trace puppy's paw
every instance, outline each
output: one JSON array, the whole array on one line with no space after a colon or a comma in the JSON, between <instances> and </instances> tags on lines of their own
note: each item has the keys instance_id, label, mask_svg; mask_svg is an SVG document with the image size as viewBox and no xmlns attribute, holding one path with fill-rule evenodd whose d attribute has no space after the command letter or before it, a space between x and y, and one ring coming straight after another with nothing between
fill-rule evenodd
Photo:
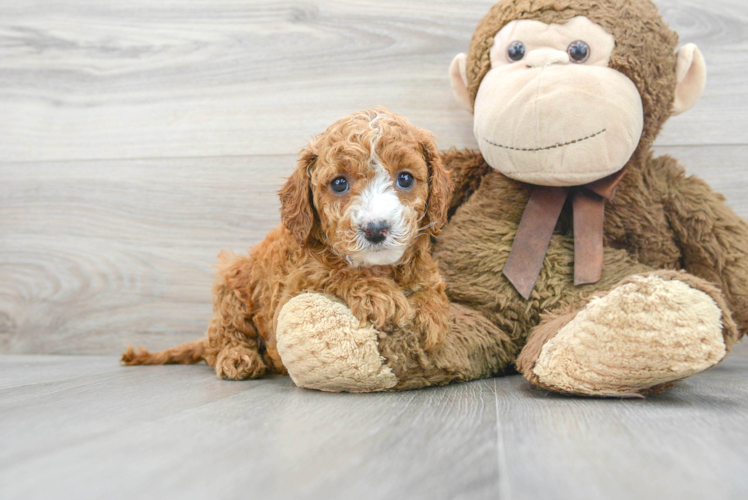
<instances>
[{"instance_id":1,"label":"puppy's paw","mask_svg":"<svg viewBox=\"0 0 748 500\"><path fill-rule=\"evenodd\" d=\"M349 299L348 304L353 315L358 319L362 326L368 322L375 328L380 330L392 325L403 327L407 326L413 319L413 312L405 296L400 293L395 294L383 292L378 292L371 290L366 294L359 297L353 297Z\"/></svg>"},{"instance_id":2,"label":"puppy's paw","mask_svg":"<svg viewBox=\"0 0 748 500\"><path fill-rule=\"evenodd\" d=\"M427 292L422 293L418 293L409 298L411 308L414 312L414 316L412 322L416 332L419 334L423 347L427 351L432 351L442 345L446 336L449 325L449 316L450 304L448 299L445 294Z\"/></svg>"},{"instance_id":3,"label":"puppy's paw","mask_svg":"<svg viewBox=\"0 0 748 500\"><path fill-rule=\"evenodd\" d=\"M241 380L259 378L265 373L266 367L261 357L258 352L244 347L236 346L226 346L217 356L215 367L216 373L219 378L226 380Z\"/></svg>"},{"instance_id":4,"label":"puppy's paw","mask_svg":"<svg viewBox=\"0 0 748 500\"><path fill-rule=\"evenodd\" d=\"M420 310L416 312L413 322L415 329L420 335L423 347L426 351L432 351L442 345L446 336L449 325L448 322L447 312L424 310Z\"/></svg>"},{"instance_id":5,"label":"puppy's paw","mask_svg":"<svg viewBox=\"0 0 748 500\"><path fill-rule=\"evenodd\" d=\"M369 392L386 390L396 385L398 380L386 364L379 351L377 330L368 325L362 325L347 306L323 294L307 293L298 296L288 302L280 312L276 331L277 349L285 366L296 385L300 387L331 392Z\"/></svg>"}]
</instances>

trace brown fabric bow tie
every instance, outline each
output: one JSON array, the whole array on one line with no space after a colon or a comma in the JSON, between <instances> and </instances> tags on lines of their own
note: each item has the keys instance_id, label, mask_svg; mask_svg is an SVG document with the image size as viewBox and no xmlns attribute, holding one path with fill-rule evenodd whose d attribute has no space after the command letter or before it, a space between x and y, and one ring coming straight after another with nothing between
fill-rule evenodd
<instances>
[{"instance_id":1,"label":"brown fabric bow tie","mask_svg":"<svg viewBox=\"0 0 748 500\"><path fill-rule=\"evenodd\" d=\"M603 229L605 202L614 198L616 188L626 172L622 170L614 174L589 184L572 187L556 187L532 186L531 195L522 217L503 273L523 297L528 300L540 273L551 238L567 197L572 194L572 201L575 253L574 259L575 273L575 286L599 282L602 275L603 261Z\"/></svg>"}]
</instances>

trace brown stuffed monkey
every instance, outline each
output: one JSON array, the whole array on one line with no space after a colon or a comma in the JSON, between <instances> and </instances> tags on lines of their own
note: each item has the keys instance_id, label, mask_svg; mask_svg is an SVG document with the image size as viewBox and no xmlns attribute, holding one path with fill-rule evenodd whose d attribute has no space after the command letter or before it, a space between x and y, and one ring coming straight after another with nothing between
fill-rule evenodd
<instances>
[{"instance_id":1,"label":"brown stuffed monkey","mask_svg":"<svg viewBox=\"0 0 748 500\"><path fill-rule=\"evenodd\" d=\"M748 325L748 225L724 204L724 198L699 179L687 176L675 158L653 158L652 144L667 118L687 110L699 99L707 78L704 60L694 44L678 48L678 36L665 24L651 0L505 0L496 4L478 25L467 54L458 54L449 70L455 95L474 115L474 132L481 152L451 150L442 155L456 185L450 220L433 248L452 304L449 332L442 346L431 350L352 321L346 306L312 293L295 298L282 310L278 331L278 350L291 376L299 386L332 391L400 390L486 377L517 369L533 384L557 392L596 396L626 396L658 391L721 362Z\"/></svg>"}]
</instances>

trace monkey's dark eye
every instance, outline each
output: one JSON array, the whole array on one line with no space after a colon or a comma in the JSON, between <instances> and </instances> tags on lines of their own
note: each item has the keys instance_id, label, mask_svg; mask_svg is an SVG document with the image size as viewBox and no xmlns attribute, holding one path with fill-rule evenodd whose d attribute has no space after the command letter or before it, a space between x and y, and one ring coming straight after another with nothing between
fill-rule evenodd
<instances>
[{"instance_id":1,"label":"monkey's dark eye","mask_svg":"<svg viewBox=\"0 0 748 500\"><path fill-rule=\"evenodd\" d=\"M331 189L336 193L341 194L346 192L349 188L349 183L345 177L338 177L332 181L331 185Z\"/></svg>"},{"instance_id":2,"label":"monkey's dark eye","mask_svg":"<svg viewBox=\"0 0 748 500\"><path fill-rule=\"evenodd\" d=\"M571 61L577 63L584 63L589 59L590 55L590 49L587 43L583 41L579 40L571 43L568 48L567 52Z\"/></svg>"},{"instance_id":3,"label":"monkey's dark eye","mask_svg":"<svg viewBox=\"0 0 748 500\"><path fill-rule=\"evenodd\" d=\"M509 60L514 62L522 60L524 58L526 51L525 45L519 41L515 41L510 44L508 48L507 53Z\"/></svg>"},{"instance_id":4,"label":"monkey's dark eye","mask_svg":"<svg viewBox=\"0 0 748 500\"><path fill-rule=\"evenodd\" d=\"M397 180L397 186L402 189L410 189L413 185L415 180L411 174L406 172L403 172L398 175Z\"/></svg>"}]
</instances>

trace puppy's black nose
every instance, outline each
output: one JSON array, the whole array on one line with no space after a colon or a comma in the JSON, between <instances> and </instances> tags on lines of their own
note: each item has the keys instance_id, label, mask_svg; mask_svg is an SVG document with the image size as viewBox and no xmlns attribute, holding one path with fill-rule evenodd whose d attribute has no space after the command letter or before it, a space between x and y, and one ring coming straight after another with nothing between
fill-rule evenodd
<instances>
[{"instance_id":1,"label":"puppy's black nose","mask_svg":"<svg viewBox=\"0 0 748 500\"><path fill-rule=\"evenodd\" d=\"M366 240L373 243L380 243L386 239L389 228L389 224L385 221L379 221L375 222L371 222L367 224L363 227L363 230Z\"/></svg>"}]
</instances>

